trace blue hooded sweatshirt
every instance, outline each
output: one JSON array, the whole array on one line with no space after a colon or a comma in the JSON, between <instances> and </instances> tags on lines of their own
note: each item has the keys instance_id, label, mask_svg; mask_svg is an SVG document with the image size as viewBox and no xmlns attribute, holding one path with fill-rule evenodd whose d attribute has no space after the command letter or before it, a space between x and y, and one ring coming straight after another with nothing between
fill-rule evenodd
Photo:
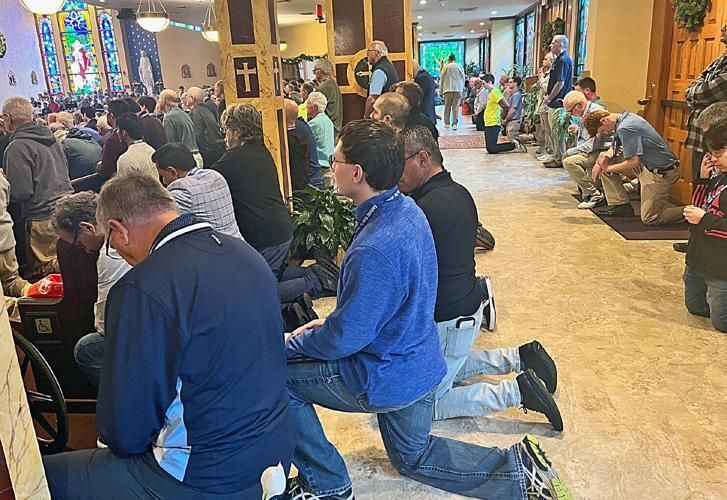
<instances>
[{"instance_id":1,"label":"blue hooded sweatshirt","mask_svg":"<svg viewBox=\"0 0 727 500\"><path fill-rule=\"evenodd\" d=\"M369 405L381 407L405 406L418 400L439 384L446 371L434 318L437 287L437 262L433 238L425 215L413 200L400 194L397 188L393 188L359 205L355 212L358 223L356 233L343 261L338 288L337 308L327 317L324 325L307 331L287 342L288 358L301 355L327 361L341 360L341 374L348 389L358 397L365 396Z\"/></svg>"}]
</instances>

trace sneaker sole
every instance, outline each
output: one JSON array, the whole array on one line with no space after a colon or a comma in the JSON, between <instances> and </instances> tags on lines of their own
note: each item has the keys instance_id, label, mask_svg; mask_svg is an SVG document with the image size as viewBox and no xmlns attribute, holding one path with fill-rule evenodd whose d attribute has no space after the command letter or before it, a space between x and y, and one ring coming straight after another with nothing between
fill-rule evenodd
<instances>
[{"instance_id":1,"label":"sneaker sole","mask_svg":"<svg viewBox=\"0 0 727 500\"><path fill-rule=\"evenodd\" d=\"M485 280L488 297L485 306L489 312L489 320L485 326L488 331L494 331L496 324L496 314L495 301L492 284L491 280L489 276L485 276Z\"/></svg>"}]
</instances>

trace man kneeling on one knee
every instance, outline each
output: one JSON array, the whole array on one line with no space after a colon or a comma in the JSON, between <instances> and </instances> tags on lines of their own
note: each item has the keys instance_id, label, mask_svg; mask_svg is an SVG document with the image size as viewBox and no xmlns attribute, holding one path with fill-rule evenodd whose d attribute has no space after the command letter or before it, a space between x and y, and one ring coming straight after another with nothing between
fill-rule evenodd
<instances>
[{"instance_id":1,"label":"man kneeling on one knee","mask_svg":"<svg viewBox=\"0 0 727 500\"><path fill-rule=\"evenodd\" d=\"M592 171L592 179L595 181L601 178L609 208L598 213L603 216L629 217L634 215L634 211L623 183L622 176L639 179L641 194L641 221L647 225L661 225L683 221L683 207L674 207L668 202L673 186L679 178L679 162L664 140L650 124L640 116L627 112L619 114L602 111L594 111L585 116L584 125L592 138L599 134L613 134L613 145L610 150L600 155Z\"/></svg>"}]
</instances>

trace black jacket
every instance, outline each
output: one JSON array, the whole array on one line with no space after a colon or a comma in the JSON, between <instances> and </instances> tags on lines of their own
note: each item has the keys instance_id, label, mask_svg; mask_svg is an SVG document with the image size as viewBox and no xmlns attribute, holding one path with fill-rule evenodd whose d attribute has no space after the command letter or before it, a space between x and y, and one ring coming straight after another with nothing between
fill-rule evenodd
<instances>
[{"instance_id":1,"label":"black jacket","mask_svg":"<svg viewBox=\"0 0 727 500\"><path fill-rule=\"evenodd\" d=\"M706 277L723 281L727 281L727 189L727 174L722 174L712 179L700 179L695 182L692 204L697 207L703 208L707 204L706 213L699 224L690 226L691 233L686 256L686 262L689 267L703 273Z\"/></svg>"},{"instance_id":2,"label":"black jacket","mask_svg":"<svg viewBox=\"0 0 727 500\"><path fill-rule=\"evenodd\" d=\"M406 124L407 127L416 126L423 126L429 129L437 143L440 136L436 127L429 118L416 108L410 110L410 112Z\"/></svg>"},{"instance_id":3,"label":"black jacket","mask_svg":"<svg viewBox=\"0 0 727 500\"><path fill-rule=\"evenodd\" d=\"M276 166L271 155L260 141L252 141L241 146L230 149L211 167L223 175L229 186L233 201L235 216L240 230L245 240L258 250L283 244L292 237L292 222L288 209L281 194Z\"/></svg>"},{"instance_id":4,"label":"black jacket","mask_svg":"<svg viewBox=\"0 0 727 500\"><path fill-rule=\"evenodd\" d=\"M477 211L473 198L465 187L453 181L449 172L444 171L432 177L426 184L410 195L423 211L429 223L434 238L438 267L438 284L435 317L436 322L448 321L461 316L469 316L475 313L485 297L476 280L475 269L474 249L478 219Z\"/></svg>"},{"instance_id":5,"label":"black jacket","mask_svg":"<svg viewBox=\"0 0 727 500\"><path fill-rule=\"evenodd\" d=\"M96 164L102 159L102 148L90 135L83 132L76 128L70 129L63 143L63 147L68 163L69 178L73 180L96 172Z\"/></svg>"},{"instance_id":6,"label":"black jacket","mask_svg":"<svg viewBox=\"0 0 727 500\"><path fill-rule=\"evenodd\" d=\"M397 71L393 64L389 60L385 55L371 67L371 74L373 75L374 71L378 69L382 70L385 74L387 78L386 84L384 86L381 92L382 95L390 90L391 86L399 81L399 76Z\"/></svg>"},{"instance_id":7,"label":"black jacket","mask_svg":"<svg viewBox=\"0 0 727 500\"><path fill-rule=\"evenodd\" d=\"M212 112L205 105L197 105L190 111L190 117L193 123L196 142L200 153L203 158L205 168L209 168L225 153L225 142L218 125L217 120Z\"/></svg>"}]
</instances>

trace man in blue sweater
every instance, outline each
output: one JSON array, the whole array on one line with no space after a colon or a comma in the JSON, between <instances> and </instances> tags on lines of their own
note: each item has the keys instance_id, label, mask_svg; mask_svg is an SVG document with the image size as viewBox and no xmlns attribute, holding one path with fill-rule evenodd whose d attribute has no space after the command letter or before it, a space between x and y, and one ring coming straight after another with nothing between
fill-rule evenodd
<instances>
[{"instance_id":1,"label":"man in blue sweater","mask_svg":"<svg viewBox=\"0 0 727 500\"><path fill-rule=\"evenodd\" d=\"M402 142L388 125L370 120L358 120L344 126L332 163L338 190L356 203L357 227L341 267L336 309L324 320L316 320L293 332L287 339L288 381L292 415L298 441L293 460L300 474L289 486L289 496L308 492L324 500L353 499L352 484L342 457L326 437L313 405L346 412L376 413L388 457L400 473L416 480L450 492L482 498L524 499L553 475L548 461L533 439L506 449L488 448L430 435L436 389L446 372L434 318L437 289L437 260L433 238L424 214L411 199L401 194L397 188L405 160ZM557 495L551 487L552 498L570 498Z\"/></svg>"},{"instance_id":2,"label":"man in blue sweater","mask_svg":"<svg viewBox=\"0 0 727 500\"><path fill-rule=\"evenodd\" d=\"M289 468L294 445L285 379L286 371L281 318L276 281L264 259L243 240L212 231L212 226L189 215L179 216L176 202L158 180L134 173L107 181L99 195L96 217L109 243L133 267L112 287L107 299L105 320L106 345L97 406L97 426L107 449L87 450L45 457L44 463L52 497L57 499L108 498L241 499L262 498L261 475L269 467Z\"/></svg>"}]
</instances>

